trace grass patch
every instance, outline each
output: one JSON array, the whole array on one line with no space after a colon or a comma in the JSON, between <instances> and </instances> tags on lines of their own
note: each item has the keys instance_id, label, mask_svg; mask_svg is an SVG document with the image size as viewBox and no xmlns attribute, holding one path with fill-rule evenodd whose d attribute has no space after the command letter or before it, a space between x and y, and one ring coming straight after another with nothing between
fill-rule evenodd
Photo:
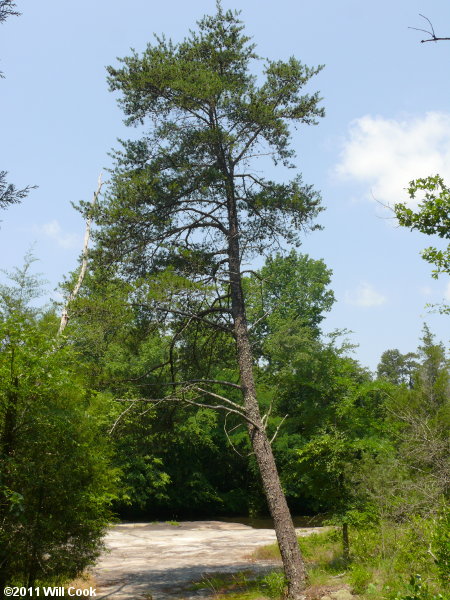
<instances>
[{"instance_id":1,"label":"grass patch","mask_svg":"<svg viewBox=\"0 0 450 600\"><path fill-rule=\"evenodd\" d=\"M255 550L251 555L252 558L256 560L281 560L281 556L277 542L269 545L260 547Z\"/></svg>"},{"instance_id":2,"label":"grass patch","mask_svg":"<svg viewBox=\"0 0 450 600\"><path fill-rule=\"evenodd\" d=\"M95 589L97 585L96 581L91 572L87 571L75 579L64 585L65 591L66 591L71 587L76 589L74 590L89 590L91 587Z\"/></svg>"},{"instance_id":3,"label":"grass patch","mask_svg":"<svg viewBox=\"0 0 450 600\"><path fill-rule=\"evenodd\" d=\"M207 589L213 594L216 600L220 600L223 598L230 600L259 600L279 598L283 595L285 584L285 578L283 573L279 570L273 571L263 576L257 576L250 570L245 570L235 573L225 573L217 572L205 574L200 581L194 583L190 589L196 591Z\"/></svg>"},{"instance_id":4,"label":"grass patch","mask_svg":"<svg viewBox=\"0 0 450 600\"><path fill-rule=\"evenodd\" d=\"M244 570L235 573L219 572L205 573L200 581L194 582L190 588L192 590L208 589L216 593L240 588L241 587L249 585L252 581L252 570Z\"/></svg>"}]
</instances>

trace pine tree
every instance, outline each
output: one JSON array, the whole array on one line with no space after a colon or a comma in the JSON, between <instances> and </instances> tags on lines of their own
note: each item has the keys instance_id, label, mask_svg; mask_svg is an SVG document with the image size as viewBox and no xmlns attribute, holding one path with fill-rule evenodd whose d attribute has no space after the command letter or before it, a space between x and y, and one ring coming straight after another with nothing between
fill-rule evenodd
<instances>
[{"instance_id":1,"label":"pine tree","mask_svg":"<svg viewBox=\"0 0 450 600\"><path fill-rule=\"evenodd\" d=\"M148 130L140 140L123 142L123 149L116 154L117 163L108 198L99 208L96 259L98 271L111 267L115 274L139 284L133 300L168 322L174 338L193 323L201 322L234 336L240 383L222 381L222 389L238 388L243 396L240 402L228 400L223 393L214 395L206 384L187 387L189 382L171 381L179 396L195 389L197 396L207 394L211 403L219 398L229 411L240 414L246 422L276 531L287 578L290 598L302 598L305 574L293 526L259 408L254 379L254 358L250 341L242 279L248 263L252 258L278 247L281 239L298 245L300 231L316 228L312 222L321 209L319 195L298 176L287 184L265 179L255 168L256 161L266 156L289 167L293 152L290 148L290 124L314 124L323 113L318 93L302 95L301 90L321 67L310 69L293 57L286 61L265 61L260 82L250 69L259 60L236 13L224 11L218 2L216 15L204 17L198 24L198 29L178 45L161 37L140 56L136 54L121 60L121 68L109 67L111 89L121 92L121 103L129 125L148 124Z\"/></svg>"}]
</instances>

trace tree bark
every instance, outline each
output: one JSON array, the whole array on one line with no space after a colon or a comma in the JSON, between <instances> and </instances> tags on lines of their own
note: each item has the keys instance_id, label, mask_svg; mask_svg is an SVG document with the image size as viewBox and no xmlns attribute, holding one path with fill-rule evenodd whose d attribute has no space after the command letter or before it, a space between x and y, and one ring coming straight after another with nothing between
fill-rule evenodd
<instances>
[{"instance_id":1,"label":"tree bark","mask_svg":"<svg viewBox=\"0 0 450 600\"><path fill-rule=\"evenodd\" d=\"M242 288L240 264L239 232L236 205L232 192L229 188L228 200L229 234L228 255L234 334L236 343L241 384L243 391L244 408L247 416L257 427L248 423L249 434L259 469L268 505L273 521L288 586L287 597L291 600L302 600L306 597L302 593L306 584L306 574L292 519L280 481L271 446L262 423L256 392L253 369L253 356L246 317L245 301Z\"/></svg>"},{"instance_id":2,"label":"tree bark","mask_svg":"<svg viewBox=\"0 0 450 600\"><path fill-rule=\"evenodd\" d=\"M343 557L345 562L349 562L350 560L350 547L349 538L348 527L348 523L344 522L342 526L342 530L343 552Z\"/></svg>"}]
</instances>

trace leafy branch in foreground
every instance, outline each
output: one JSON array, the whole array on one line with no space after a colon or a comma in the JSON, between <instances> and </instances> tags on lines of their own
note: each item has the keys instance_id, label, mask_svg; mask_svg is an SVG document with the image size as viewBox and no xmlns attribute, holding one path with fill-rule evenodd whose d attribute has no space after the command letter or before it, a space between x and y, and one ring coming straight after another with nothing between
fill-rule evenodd
<instances>
[{"instance_id":1,"label":"leafy branch in foreground","mask_svg":"<svg viewBox=\"0 0 450 600\"><path fill-rule=\"evenodd\" d=\"M411 199L415 201L417 194L424 193L424 197L419 203L415 211L404 203L395 204L394 209L399 225L418 231L427 235L435 235L444 240L450 240L450 189L445 183L441 176L436 175L425 178L421 178L411 181L408 188L408 193ZM446 248L440 249L434 246L427 247L422 253L423 258L436 267L432 274L435 279L442 273L450 274L450 241ZM443 307L443 312L448 312L448 307Z\"/></svg>"}]
</instances>

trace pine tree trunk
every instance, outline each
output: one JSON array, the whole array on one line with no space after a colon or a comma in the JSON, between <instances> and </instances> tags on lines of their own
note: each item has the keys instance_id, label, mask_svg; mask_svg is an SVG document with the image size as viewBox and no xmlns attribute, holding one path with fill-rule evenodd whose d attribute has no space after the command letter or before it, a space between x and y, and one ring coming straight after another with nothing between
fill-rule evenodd
<instances>
[{"instance_id":1,"label":"pine tree trunk","mask_svg":"<svg viewBox=\"0 0 450 600\"><path fill-rule=\"evenodd\" d=\"M239 237L235 203L229 199L228 208L230 226L228 256L230 272L230 282L233 320L241 383L246 415L259 427L249 424L248 429L253 449L258 465L268 505L273 521L288 586L288 600L304 600L303 592L306 582L306 576L304 564L298 544L295 530L279 477L272 450L263 425L257 400L253 370L253 357L246 318L245 302L241 283Z\"/></svg>"},{"instance_id":2,"label":"pine tree trunk","mask_svg":"<svg viewBox=\"0 0 450 600\"><path fill-rule=\"evenodd\" d=\"M268 504L273 521L285 573L288 584L288 599L298 600L306 597L302 594L306 583L306 574L295 531L291 516L280 481L270 444L264 431L257 431L251 425L249 431L260 472Z\"/></svg>"},{"instance_id":3,"label":"pine tree trunk","mask_svg":"<svg viewBox=\"0 0 450 600\"><path fill-rule=\"evenodd\" d=\"M248 430L260 473L270 512L274 522L274 526L288 584L288 599L297 600L304 598L302 592L305 586L306 574L290 512L281 485L271 446L263 426L255 392L250 346L246 330L239 321L236 328L241 330L241 334L236 338L239 359L241 384L244 390L244 403L247 416L255 423L259 425L258 429L249 423Z\"/></svg>"}]
</instances>

